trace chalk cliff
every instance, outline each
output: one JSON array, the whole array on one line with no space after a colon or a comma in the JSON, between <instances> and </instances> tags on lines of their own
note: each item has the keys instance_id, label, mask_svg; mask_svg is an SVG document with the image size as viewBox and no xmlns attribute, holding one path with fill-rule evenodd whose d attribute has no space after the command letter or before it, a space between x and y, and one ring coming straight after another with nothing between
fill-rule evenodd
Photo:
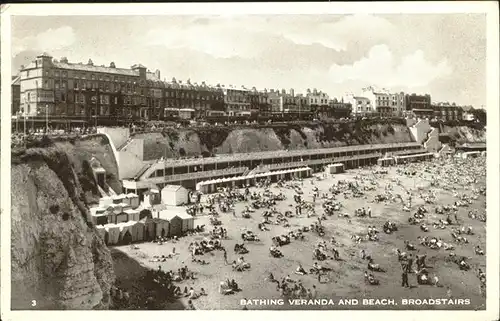
<instances>
[{"instance_id":1,"label":"chalk cliff","mask_svg":"<svg viewBox=\"0 0 500 321\"><path fill-rule=\"evenodd\" d=\"M88 217L87 201L73 163L64 149L53 145L47 148L32 148L12 155L11 177L12 181L11 235L12 265L12 309L32 308L35 299L37 309L106 309L110 302L109 292L115 278L110 252L91 224L87 223Z\"/></svg>"}]
</instances>

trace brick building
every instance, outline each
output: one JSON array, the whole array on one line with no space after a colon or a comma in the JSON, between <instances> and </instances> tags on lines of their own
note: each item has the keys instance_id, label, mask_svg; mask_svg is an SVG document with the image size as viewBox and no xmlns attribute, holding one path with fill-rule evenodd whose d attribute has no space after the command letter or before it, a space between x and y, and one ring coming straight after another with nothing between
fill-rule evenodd
<instances>
[{"instance_id":1,"label":"brick building","mask_svg":"<svg viewBox=\"0 0 500 321\"><path fill-rule=\"evenodd\" d=\"M113 62L106 66L96 66L90 58L86 64L69 62L67 58L62 58L58 61L45 53L37 57L32 63L20 70L20 104L30 116L44 115L47 111L50 117L64 117L68 119L83 119L89 121L116 120L161 120L168 116L188 115L182 118L202 117L208 114L211 109L224 110L224 96L222 88L207 86L204 82L200 85L189 82L183 83L174 79L170 82L162 81L160 77L160 71L151 72L144 66L140 64L133 65L130 69L122 68L117 68Z\"/></svg>"},{"instance_id":2,"label":"brick building","mask_svg":"<svg viewBox=\"0 0 500 321\"><path fill-rule=\"evenodd\" d=\"M251 115L251 108L250 95L251 91L245 87L237 88L231 86L225 89L223 86L224 100L227 116L244 116Z\"/></svg>"},{"instance_id":3,"label":"brick building","mask_svg":"<svg viewBox=\"0 0 500 321\"><path fill-rule=\"evenodd\" d=\"M431 96L428 94L422 95L418 95L414 93L405 95L405 109L409 111L417 109L418 110L428 110L432 109L431 102Z\"/></svg>"}]
</instances>

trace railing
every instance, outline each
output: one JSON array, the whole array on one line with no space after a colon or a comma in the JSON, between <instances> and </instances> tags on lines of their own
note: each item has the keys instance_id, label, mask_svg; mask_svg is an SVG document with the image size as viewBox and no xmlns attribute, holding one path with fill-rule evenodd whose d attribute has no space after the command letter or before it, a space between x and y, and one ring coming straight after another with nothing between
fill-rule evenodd
<instances>
[{"instance_id":1,"label":"railing","mask_svg":"<svg viewBox=\"0 0 500 321\"><path fill-rule=\"evenodd\" d=\"M147 180L154 181L158 180L162 182L167 181L179 181L191 179L196 179L217 176L229 175L236 174L240 174L245 172L249 167L237 167L235 168L230 168L214 170L207 171L193 172L181 174L176 174L163 177L153 178Z\"/></svg>"}]
</instances>

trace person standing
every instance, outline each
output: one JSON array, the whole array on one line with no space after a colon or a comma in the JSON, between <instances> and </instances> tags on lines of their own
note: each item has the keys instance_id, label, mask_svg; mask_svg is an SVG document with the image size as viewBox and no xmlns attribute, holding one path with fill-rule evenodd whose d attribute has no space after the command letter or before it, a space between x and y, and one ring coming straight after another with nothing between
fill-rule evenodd
<instances>
[{"instance_id":1,"label":"person standing","mask_svg":"<svg viewBox=\"0 0 500 321\"><path fill-rule=\"evenodd\" d=\"M409 287L408 278L408 262L407 260L403 260L401 263L402 273L402 282L401 286L404 287Z\"/></svg>"}]
</instances>

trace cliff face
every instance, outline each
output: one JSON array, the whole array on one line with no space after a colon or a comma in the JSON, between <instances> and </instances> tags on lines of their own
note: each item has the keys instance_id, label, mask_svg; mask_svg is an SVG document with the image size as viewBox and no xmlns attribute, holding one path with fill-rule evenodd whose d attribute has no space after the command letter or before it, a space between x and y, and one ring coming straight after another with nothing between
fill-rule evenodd
<instances>
[{"instance_id":1,"label":"cliff face","mask_svg":"<svg viewBox=\"0 0 500 321\"><path fill-rule=\"evenodd\" d=\"M36 308L41 309L95 309L106 308L109 303L109 292L114 280L112 260L109 250L90 224L87 224L88 210L85 203L85 198L72 162L64 151L54 147L44 149L30 149L19 155L13 155L11 171L12 183L12 208L11 212L12 226L12 253L12 309L24 309L32 306L32 300L36 300Z\"/></svg>"},{"instance_id":2,"label":"cliff face","mask_svg":"<svg viewBox=\"0 0 500 321\"><path fill-rule=\"evenodd\" d=\"M281 150L287 149L291 150L302 149L325 148L349 145L406 142L411 142L412 140L409 130L404 124L392 123L356 122L358 123L332 124L322 124L306 126L292 125L277 125L263 126L259 128L234 128L220 127L201 129L188 129L170 130L163 133L155 133L139 134L133 137L144 140L144 160L157 159L161 157L172 158L176 157L249 152Z\"/></svg>"},{"instance_id":3,"label":"cliff face","mask_svg":"<svg viewBox=\"0 0 500 321\"><path fill-rule=\"evenodd\" d=\"M440 132L447 134L451 137L450 138L460 144L465 143L482 143L486 142L486 129L482 128L477 127L477 128L466 126L448 126L444 125L440 128Z\"/></svg>"}]
</instances>

